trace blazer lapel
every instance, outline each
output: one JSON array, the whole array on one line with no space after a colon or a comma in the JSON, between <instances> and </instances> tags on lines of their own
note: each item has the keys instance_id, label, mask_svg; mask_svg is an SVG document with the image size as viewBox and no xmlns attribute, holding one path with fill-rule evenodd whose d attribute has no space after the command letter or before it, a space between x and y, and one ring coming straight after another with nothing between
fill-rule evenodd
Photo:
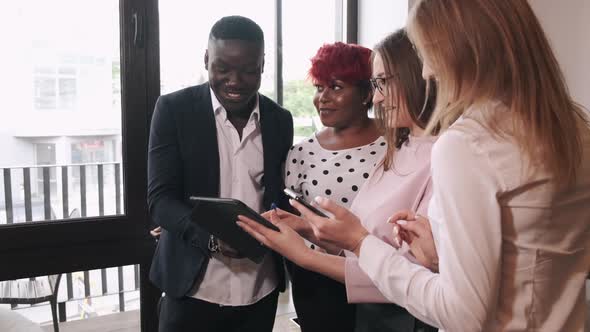
<instances>
[{"instance_id":1,"label":"blazer lapel","mask_svg":"<svg viewBox=\"0 0 590 332\"><path fill-rule=\"evenodd\" d=\"M198 149L196 163L198 168L203 167L204 171L202 184L207 184L205 192L211 192L215 197L219 196L220 166L217 133L214 114L212 106L209 84L205 82L195 90L194 96L192 102L192 109L196 119L192 132L195 137L195 144L192 148Z\"/></svg>"},{"instance_id":2,"label":"blazer lapel","mask_svg":"<svg viewBox=\"0 0 590 332\"><path fill-rule=\"evenodd\" d=\"M264 174L261 185L265 188L264 192L263 205L268 209L276 194L273 187L277 185L273 180L275 177L277 161L276 159L279 158L279 153L278 149L280 136L277 130L276 121L276 115L266 102L265 97L260 96L260 120L263 149L264 167Z\"/></svg>"},{"instance_id":3,"label":"blazer lapel","mask_svg":"<svg viewBox=\"0 0 590 332\"><path fill-rule=\"evenodd\" d=\"M260 99L259 109L260 107L260 119L261 131L263 147L264 165L265 171L272 165L272 159L275 155L276 140L278 137L275 132L276 128L273 124L275 122L273 118L274 114L268 109L264 99L261 95Z\"/></svg>"}]
</instances>

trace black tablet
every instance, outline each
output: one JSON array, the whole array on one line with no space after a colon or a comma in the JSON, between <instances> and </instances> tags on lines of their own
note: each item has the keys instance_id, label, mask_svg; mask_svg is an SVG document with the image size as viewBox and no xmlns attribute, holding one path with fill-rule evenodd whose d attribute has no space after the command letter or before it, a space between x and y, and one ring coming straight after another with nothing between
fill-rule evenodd
<instances>
[{"instance_id":1,"label":"black tablet","mask_svg":"<svg viewBox=\"0 0 590 332\"><path fill-rule=\"evenodd\" d=\"M193 197L189 198L194 204L192 212L192 221L196 223L201 227L256 263L260 263L265 255L269 250L255 239L239 227L236 223L238 215L243 215L263 225L276 231L280 231L278 228L255 211L239 200L228 198Z\"/></svg>"}]
</instances>

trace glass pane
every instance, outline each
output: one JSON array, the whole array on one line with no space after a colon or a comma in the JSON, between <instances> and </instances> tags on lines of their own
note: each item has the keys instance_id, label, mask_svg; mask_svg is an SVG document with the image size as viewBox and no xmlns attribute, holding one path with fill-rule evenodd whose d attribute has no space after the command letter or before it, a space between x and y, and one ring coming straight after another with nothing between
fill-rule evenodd
<instances>
[{"instance_id":1,"label":"glass pane","mask_svg":"<svg viewBox=\"0 0 590 332\"><path fill-rule=\"evenodd\" d=\"M0 2L0 39L10 46L10 52L0 52L0 63L4 64L3 78L0 82L0 97L4 102L0 115L7 120L0 127L0 212L0 225L67 218L71 216L90 217L123 213L121 161L121 114L119 29L119 0L66 0L46 1L25 0Z\"/></svg>"},{"instance_id":2,"label":"glass pane","mask_svg":"<svg viewBox=\"0 0 590 332\"><path fill-rule=\"evenodd\" d=\"M58 90L59 89L58 99L60 103L60 109L72 109L74 106L77 94L76 91L76 78L59 78Z\"/></svg>"},{"instance_id":3,"label":"glass pane","mask_svg":"<svg viewBox=\"0 0 590 332\"><path fill-rule=\"evenodd\" d=\"M297 1L283 1L283 49L284 107L292 112L294 119L295 132L294 143L310 135L322 126L312 102L315 88L307 78L307 74L311 64L310 60L324 43L332 43L343 38L336 35L336 31L343 31L336 28L337 16L343 13L336 13L336 1L324 1L301 0ZM320 29L317 24L302 24L301 17L305 17L305 22L322 22Z\"/></svg>"},{"instance_id":4,"label":"glass pane","mask_svg":"<svg viewBox=\"0 0 590 332\"><path fill-rule=\"evenodd\" d=\"M207 47L208 37L211 28L215 22L224 16L233 15L245 16L255 21L263 29L265 41L265 63L260 92L270 98L275 99L274 79L275 75L275 0L258 0L254 7L250 1L236 0L222 0L208 2L204 11L202 2L196 1L181 1L159 0L160 28L160 56L161 78L161 93L165 94L186 87L200 84L208 80L208 75L204 65L204 54Z\"/></svg>"},{"instance_id":5,"label":"glass pane","mask_svg":"<svg viewBox=\"0 0 590 332\"><path fill-rule=\"evenodd\" d=\"M34 108L38 110L47 109L56 109L56 81L53 77L48 77L36 76L34 80L34 89L35 103Z\"/></svg>"}]
</instances>

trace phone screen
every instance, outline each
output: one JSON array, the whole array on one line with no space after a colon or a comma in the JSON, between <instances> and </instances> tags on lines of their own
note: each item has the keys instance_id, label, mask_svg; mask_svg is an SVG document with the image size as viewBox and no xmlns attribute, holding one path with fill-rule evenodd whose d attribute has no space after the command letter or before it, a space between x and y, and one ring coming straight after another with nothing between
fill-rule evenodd
<instances>
[{"instance_id":1,"label":"phone screen","mask_svg":"<svg viewBox=\"0 0 590 332\"><path fill-rule=\"evenodd\" d=\"M312 205L303 198L303 195L296 192L290 189L286 188L285 187L284 191L286 195L300 203L317 215L322 216L320 217L328 218L328 216L317 208Z\"/></svg>"}]
</instances>

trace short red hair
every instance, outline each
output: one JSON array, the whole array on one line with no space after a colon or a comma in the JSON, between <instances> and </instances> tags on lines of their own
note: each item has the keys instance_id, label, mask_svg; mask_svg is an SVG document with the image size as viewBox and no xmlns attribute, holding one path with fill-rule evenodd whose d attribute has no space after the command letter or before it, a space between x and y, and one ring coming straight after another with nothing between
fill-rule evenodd
<instances>
[{"instance_id":1,"label":"short red hair","mask_svg":"<svg viewBox=\"0 0 590 332\"><path fill-rule=\"evenodd\" d=\"M311 60L312 65L309 71L309 75L314 82L325 84L334 79L342 80L348 83L357 83L363 81L368 81L371 77L371 72L370 57L372 52L370 49L354 44L348 44L340 42L332 44L325 44L318 50L316 54Z\"/></svg>"}]
</instances>

